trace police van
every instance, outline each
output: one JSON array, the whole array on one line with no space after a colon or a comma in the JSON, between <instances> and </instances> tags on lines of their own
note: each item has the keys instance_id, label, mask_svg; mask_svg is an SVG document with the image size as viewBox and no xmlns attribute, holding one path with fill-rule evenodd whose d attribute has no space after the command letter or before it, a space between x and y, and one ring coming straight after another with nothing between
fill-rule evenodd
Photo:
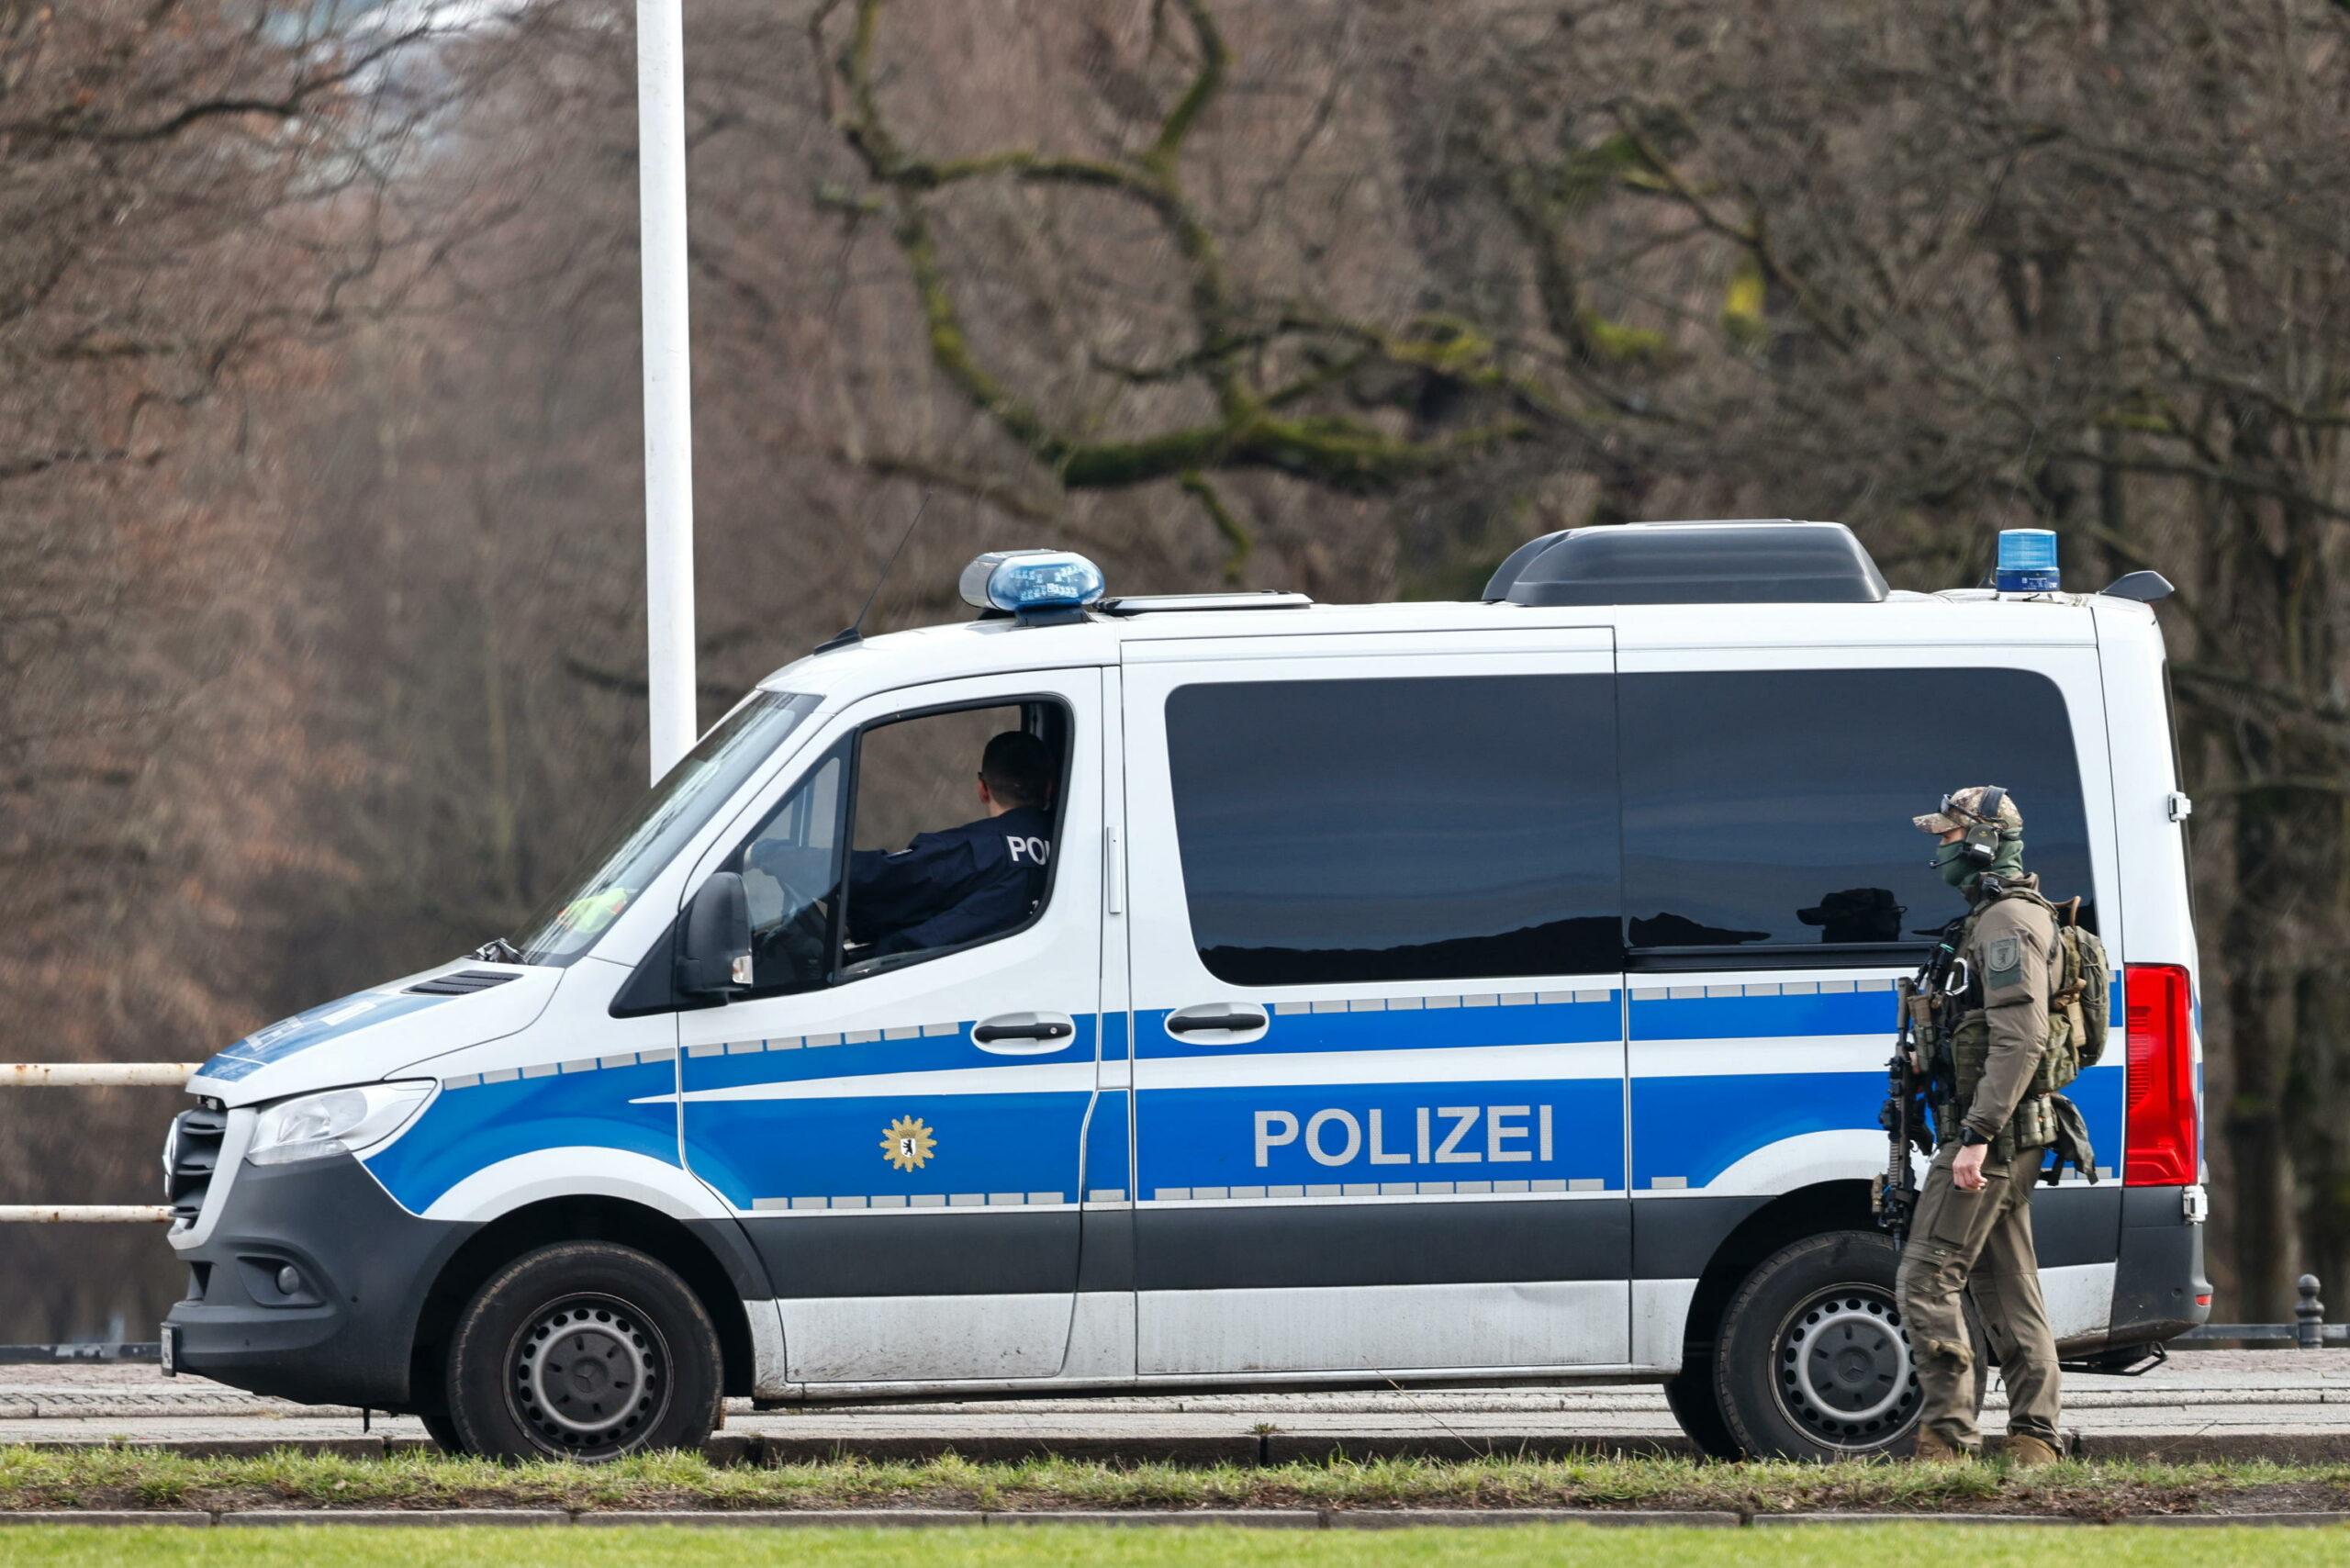
<instances>
[{"instance_id":1,"label":"police van","mask_svg":"<svg viewBox=\"0 0 2350 1568\"><path fill-rule=\"evenodd\" d=\"M2122 1367L2208 1316L2196 948L2154 573L2084 596L2002 569L2008 591L1895 592L1841 524L1743 521L1578 529L1531 541L1473 602L1325 606L1285 593L1109 598L1090 562L1055 551L985 555L963 575L978 621L835 644L774 674L708 733L532 925L468 957L272 1025L204 1063L165 1151L174 1246L190 1277L162 1331L173 1365L265 1394L413 1413L453 1450L595 1458L699 1441L732 1395L768 1404L915 1396L1657 1379L1695 1442L1712 1452L1846 1457L1901 1447L1919 1403L1892 1288L1896 1253L1870 1219L1897 985L1960 904L1910 820L1955 787L1998 783L2024 812L2027 865L2101 934L2117 964L2113 1047L2070 1090L2095 1142L2095 1170L2037 1188L2033 1207L2048 1313L2069 1364ZM1016 731L1049 765L1034 828L989 852L1031 879L990 928L893 950L860 925L858 866L968 816L984 744Z\"/></svg>"}]
</instances>

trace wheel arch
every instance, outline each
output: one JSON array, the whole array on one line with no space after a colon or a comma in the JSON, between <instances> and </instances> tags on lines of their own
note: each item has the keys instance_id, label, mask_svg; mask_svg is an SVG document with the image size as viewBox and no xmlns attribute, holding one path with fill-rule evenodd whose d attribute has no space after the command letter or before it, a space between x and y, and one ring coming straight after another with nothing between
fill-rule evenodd
<instances>
[{"instance_id":1,"label":"wheel arch","mask_svg":"<svg viewBox=\"0 0 2350 1568\"><path fill-rule=\"evenodd\" d=\"M1684 1325L1682 1366L1699 1366L1715 1350L1725 1314L1739 1286L1758 1264L1792 1240L1830 1231L1874 1228L1867 1182L1858 1180L1836 1180L1811 1184L1774 1197L1740 1221L1718 1245L1700 1274Z\"/></svg>"},{"instance_id":2,"label":"wheel arch","mask_svg":"<svg viewBox=\"0 0 2350 1568\"><path fill-rule=\"evenodd\" d=\"M489 1221L457 1249L429 1287L418 1318L408 1362L411 1396L421 1405L439 1385L439 1371L459 1314L485 1282L502 1267L538 1247L566 1241L599 1240L634 1248L677 1273L711 1316L722 1356L722 1387L727 1396L747 1396L755 1391L757 1352L746 1302L765 1296L764 1275L737 1228L688 1225L643 1203L600 1194L572 1194L526 1204Z\"/></svg>"}]
</instances>

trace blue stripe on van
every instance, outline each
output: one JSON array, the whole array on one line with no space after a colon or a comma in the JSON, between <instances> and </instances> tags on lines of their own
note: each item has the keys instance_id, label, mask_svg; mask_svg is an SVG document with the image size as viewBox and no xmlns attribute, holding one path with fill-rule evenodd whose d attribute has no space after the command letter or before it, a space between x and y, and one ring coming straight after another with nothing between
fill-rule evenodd
<instances>
[{"instance_id":1,"label":"blue stripe on van","mask_svg":"<svg viewBox=\"0 0 2350 1568\"><path fill-rule=\"evenodd\" d=\"M1629 1006L1632 1041L1882 1034L1889 1039L1897 1027L1897 993L1889 989L1859 991L1849 987L1876 982L1828 981L1821 986L1843 984L1848 990L1805 994L1779 991L1779 982L1764 982L1773 989L1759 994L1674 997L1636 991ZM1714 987L1707 990L1739 990L1735 987Z\"/></svg>"},{"instance_id":2,"label":"blue stripe on van","mask_svg":"<svg viewBox=\"0 0 2350 1568\"><path fill-rule=\"evenodd\" d=\"M931 1207L976 1199L969 1206L1077 1202L1081 1128L1092 1090L1067 1092L972 1095L912 1092L883 1097L695 1103L686 1115L688 1158L692 1170L739 1210L750 1210L760 1201L813 1201L834 1206L845 1196L861 1207L906 1206L919 1197L936 1199ZM901 1170L887 1158L886 1129L904 1117L919 1120L934 1140L933 1151L918 1168Z\"/></svg>"},{"instance_id":3,"label":"blue stripe on van","mask_svg":"<svg viewBox=\"0 0 2350 1568\"><path fill-rule=\"evenodd\" d=\"M1622 1192L1622 1085L1613 1077L1589 1080L1433 1082L1142 1090L1136 1196L1148 1201L1179 1190L1511 1181L1597 1181L1605 1190ZM1540 1158L1540 1111L1550 1109L1550 1158ZM1447 1134L1472 1109L1476 1113L1451 1150L1441 1151ZM1422 1159L1417 1112L1429 1109L1427 1158ZM1259 1116L1286 1117L1266 1125L1267 1148L1259 1152ZM1497 1105L1505 1112L1497 1139L1490 1113ZM1376 1148L1371 1136L1371 1113L1382 1113ZM1339 1113L1317 1128L1312 1120L1322 1113Z\"/></svg>"},{"instance_id":4,"label":"blue stripe on van","mask_svg":"<svg viewBox=\"0 0 2350 1568\"><path fill-rule=\"evenodd\" d=\"M449 996L404 992L358 992L306 1011L257 1030L210 1058L195 1075L230 1082L251 1074L261 1067L363 1029L452 1000Z\"/></svg>"},{"instance_id":5,"label":"blue stripe on van","mask_svg":"<svg viewBox=\"0 0 2350 1568\"><path fill-rule=\"evenodd\" d=\"M1855 1130L1881 1137L1877 1118L1886 1087L1882 1070L1825 1073L1733 1074L1636 1078L1632 1085L1633 1190L1651 1191L1656 1178L1681 1179L1692 1190L1709 1184L1741 1159L1787 1138L1821 1131ZM2098 1164L2118 1171L2121 1147L2123 1075L2118 1063L2109 1062L2086 1071L2065 1092L2082 1113Z\"/></svg>"},{"instance_id":6,"label":"blue stripe on van","mask_svg":"<svg viewBox=\"0 0 2350 1568\"><path fill-rule=\"evenodd\" d=\"M462 1180L503 1159L544 1149L578 1146L645 1155L672 1166L678 1164L675 1104L664 1101L641 1105L630 1102L648 1096L666 1096L675 1086L674 1069L664 1062L476 1085L438 1094L417 1123L386 1148L364 1159L368 1169L403 1207L420 1214Z\"/></svg>"},{"instance_id":7,"label":"blue stripe on van","mask_svg":"<svg viewBox=\"0 0 2350 1568\"><path fill-rule=\"evenodd\" d=\"M849 1044L694 1055L689 1048L684 1055L684 1087L690 1092L758 1084L928 1071L988 1070L1093 1058L1098 1020L1090 1014L1075 1016L1076 1036L1063 1050L1040 1056L1007 1057L982 1050L969 1036L976 1020L958 1021L956 1035L895 1038Z\"/></svg>"},{"instance_id":8,"label":"blue stripe on van","mask_svg":"<svg viewBox=\"0 0 2350 1568\"><path fill-rule=\"evenodd\" d=\"M1683 1181L1690 1189L1707 1186L1738 1160L1781 1140L1811 1133L1857 1127L1874 1128L1886 1094L1886 1074L1879 1072L1718 1075L1637 1079L1632 1085L1633 1142L1632 1184L1635 1193L1651 1189L1659 1178Z\"/></svg>"},{"instance_id":9,"label":"blue stripe on van","mask_svg":"<svg viewBox=\"0 0 2350 1568\"><path fill-rule=\"evenodd\" d=\"M1088 1129L1083 1183L1087 1193L1117 1192L1132 1197L1129 1166L1129 1093L1125 1090L1102 1092L1093 1108Z\"/></svg>"},{"instance_id":10,"label":"blue stripe on van","mask_svg":"<svg viewBox=\"0 0 2350 1568\"><path fill-rule=\"evenodd\" d=\"M1164 1028L1169 1009L1141 1010L1136 1014L1136 1054L1142 1058L1194 1058L1242 1049L1253 1054L1300 1052L1435 1049L1460 1047L1565 1044L1612 1041L1620 1037L1621 1015L1617 993L1610 991L1606 1001L1301 1013L1284 1012L1275 1003L1265 1036L1242 1047L1208 1047L1178 1039Z\"/></svg>"}]
</instances>

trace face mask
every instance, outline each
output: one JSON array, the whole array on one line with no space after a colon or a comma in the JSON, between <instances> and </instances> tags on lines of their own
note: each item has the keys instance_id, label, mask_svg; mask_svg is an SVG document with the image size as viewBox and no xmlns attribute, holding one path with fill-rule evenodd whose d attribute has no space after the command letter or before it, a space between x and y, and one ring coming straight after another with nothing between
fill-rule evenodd
<instances>
[{"instance_id":1,"label":"face mask","mask_svg":"<svg viewBox=\"0 0 2350 1568\"><path fill-rule=\"evenodd\" d=\"M1975 874L1976 868L1963 854L1961 845L1947 846L1930 863L1939 873L1946 884L1954 889L1963 887L1966 880Z\"/></svg>"}]
</instances>

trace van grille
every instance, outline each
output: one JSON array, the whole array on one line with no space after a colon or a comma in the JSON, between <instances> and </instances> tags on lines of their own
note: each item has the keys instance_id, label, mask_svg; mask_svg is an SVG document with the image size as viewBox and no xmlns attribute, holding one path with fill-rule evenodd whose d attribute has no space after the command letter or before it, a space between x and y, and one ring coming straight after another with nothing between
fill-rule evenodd
<instances>
[{"instance_id":1,"label":"van grille","mask_svg":"<svg viewBox=\"0 0 2350 1568\"><path fill-rule=\"evenodd\" d=\"M175 1226L193 1225L200 1215L208 1187L216 1170L228 1121L226 1111L198 1108L184 1112L174 1120L173 1135L167 1142L165 1162L165 1199L172 1208Z\"/></svg>"},{"instance_id":2,"label":"van grille","mask_svg":"<svg viewBox=\"0 0 2350 1568\"><path fill-rule=\"evenodd\" d=\"M408 994L436 995L459 995L474 993L509 981L519 977L509 973L487 970L466 970L436 977L405 989Z\"/></svg>"}]
</instances>

